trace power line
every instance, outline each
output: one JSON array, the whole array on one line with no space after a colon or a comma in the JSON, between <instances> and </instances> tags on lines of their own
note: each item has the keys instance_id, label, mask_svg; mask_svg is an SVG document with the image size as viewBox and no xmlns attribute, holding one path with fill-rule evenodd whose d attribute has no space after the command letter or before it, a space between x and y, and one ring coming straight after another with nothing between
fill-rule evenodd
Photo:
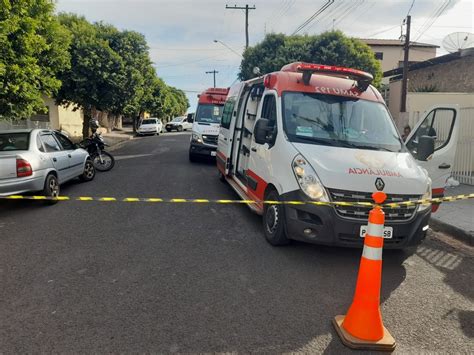
<instances>
[{"instance_id":1,"label":"power line","mask_svg":"<svg viewBox=\"0 0 474 355\"><path fill-rule=\"evenodd\" d=\"M220 72L215 70L214 70L212 71L207 71L204 73L209 74L213 74L213 79L214 89L216 86L216 74Z\"/></svg>"},{"instance_id":2,"label":"power line","mask_svg":"<svg viewBox=\"0 0 474 355\"><path fill-rule=\"evenodd\" d=\"M434 14L434 15L429 18L425 23L422 28L421 30L420 28L419 34L415 40L415 42L418 41L421 36L432 26L446 9L449 5L451 2L451 0L448 0L443 3L442 4Z\"/></svg>"},{"instance_id":3,"label":"power line","mask_svg":"<svg viewBox=\"0 0 474 355\"><path fill-rule=\"evenodd\" d=\"M249 45L249 41L248 24L248 15L250 10L254 10L256 9L255 4L253 7L249 7L248 3L247 5L246 3L245 7L242 7L235 5L233 7L226 5L226 9L235 10L245 10L245 30L246 40L246 44L245 48L247 49Z\"/></svg>"},{"instance_id":4,"label":"power line","mask_svg":"<svg viewBox=\"0 0 474 355\"><path fill-rule=\"evenodd\" d=\"M414 5L415 1L416 0L412 0L412 2L406 16L408 16L410 13Z\"/></svg>"},{"instance_id":5,"label":"power line","mask_svg":"<svg viewBox=\"0 0 474 355\"><path fill-rule=\"evenodd\" d=\"M318 16L322 13L329 7L334 3L334 0L329 0L321 7L311 16L296 29L292 34L293 35L295 35L302 30L307 26Z\"/></svg>"},{"instance_id":6,"label":"power line","mask_svg":"<svg viewBox=\"0 0 474 355\"><path fill-rule=\"evenodd\" d=\"M361 1L360 4L358 2L354 2L354 4L347 9L340 17L340 19L335 23L338 25L351 13L353 9L360 5L362 5L365 0L359 0Z\"/></svg>"}]
</instances>

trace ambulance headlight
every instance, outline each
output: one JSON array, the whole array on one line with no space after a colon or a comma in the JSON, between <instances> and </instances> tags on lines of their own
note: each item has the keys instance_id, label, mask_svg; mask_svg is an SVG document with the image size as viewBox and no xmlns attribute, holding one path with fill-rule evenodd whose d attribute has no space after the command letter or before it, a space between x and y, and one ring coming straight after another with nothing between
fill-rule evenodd
<instances>
[{"instance_id":1,"label":"ambulance headlight","mask_svg":"<svg viewBox=\"0 0 474 355\"><path fill-rule=\"evenodd\" d=\"M432 192L431 179L429 179L429 180L426 192L422 195L421 199L424 200L428 200L432 198ZM424 203L419 205L419 211L422 211L428 209L426 208L431 208L431 203Z\"/></svg>"},{"instance_id":2,"label":"ambulance headlight","mask_svg":"<svg viewBox=\"0 0 474 355\"><path fill-rule=\"evenodd\" d=\"M191 140L194 142L201 143L202 143L202 139L201 135L194 133L193 132Z\"/></svg>"},{"instance_id":3,"label":"ambulance headlight","mask_svg":"<svg viewBox=\"0 0 474 355\"><path fill-rule=\"evenodd\" d=\"M314 200L326 202L330 202L326 191L324 187L320 181L316 173L312 167L301 155L297 155L293 161L292 166L295 176L302 191L309 197Z\"/></svg>"}]
</instances>

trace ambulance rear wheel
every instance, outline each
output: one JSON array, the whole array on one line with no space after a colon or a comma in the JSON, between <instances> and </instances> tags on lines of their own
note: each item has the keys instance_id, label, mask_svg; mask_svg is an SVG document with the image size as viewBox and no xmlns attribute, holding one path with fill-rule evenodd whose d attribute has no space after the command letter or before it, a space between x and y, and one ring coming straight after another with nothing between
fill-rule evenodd
<instances>
[{"instance_id":1,"label":"ambulance rear wheel","mask_svg":"<svg viewBox=\"0 0 474 355\"><path fill-rule=\"evenodd\" d=\"M264 232L267 242L274 246L279 246L286 245L290 243L290 239L287 238L286 232L285 225L284 209L282 205L274 204L264 204L263 221ZM266 195L265 200L270 201L280 201L279 196L276 191L272 190Z\"/></svg>"}]
</instances>

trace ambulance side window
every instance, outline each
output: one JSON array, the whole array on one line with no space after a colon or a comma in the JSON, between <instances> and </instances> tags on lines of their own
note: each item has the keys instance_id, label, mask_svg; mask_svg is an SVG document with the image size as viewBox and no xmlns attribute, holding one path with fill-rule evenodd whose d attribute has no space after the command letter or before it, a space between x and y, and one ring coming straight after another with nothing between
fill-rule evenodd
<instances>
[{"instance_id":1,"label":"ambulance side window","mask_svg":"<svg viewBox=\"0 0 474 355\"><path fill-rule=\"evenodd\" d=\"M277 133L277 118L276 103L276 99L274 95L271 94L264 97L263 105L261 117L269 120L269 126L273 129L268 135L269 140L274 143Z\"/></svg>"},{"instance_id":2,"label":"ambulance side window","mask_svg":"<svg viewBox=\"0 0 474 355\"><path fill-rule=\"evenodd\" d=\"M221 126L224 128L229 129L231 123L233 111L234 110L235 98L229 98L226 102L224 106L223 111L221 122Z\"/></svg>"}]
</instances>

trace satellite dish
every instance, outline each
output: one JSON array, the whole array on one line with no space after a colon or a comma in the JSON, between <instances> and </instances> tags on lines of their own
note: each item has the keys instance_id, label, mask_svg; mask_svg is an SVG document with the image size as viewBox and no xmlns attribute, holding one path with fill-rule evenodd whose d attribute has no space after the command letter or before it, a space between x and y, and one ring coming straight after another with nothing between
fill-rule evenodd
<instances>
[{"instance_id":1,"label":"satellite dish","mask_svg":"<svg viewBox=\"0 0 474 355\"><path fill-rule=\"evenodd\" d=\"M474 34L467 32L455 32L448 35L443 39L442 44L443 48L450 53L458 52L464 49L474 47Z\"/></svg>"}]
</instances>

